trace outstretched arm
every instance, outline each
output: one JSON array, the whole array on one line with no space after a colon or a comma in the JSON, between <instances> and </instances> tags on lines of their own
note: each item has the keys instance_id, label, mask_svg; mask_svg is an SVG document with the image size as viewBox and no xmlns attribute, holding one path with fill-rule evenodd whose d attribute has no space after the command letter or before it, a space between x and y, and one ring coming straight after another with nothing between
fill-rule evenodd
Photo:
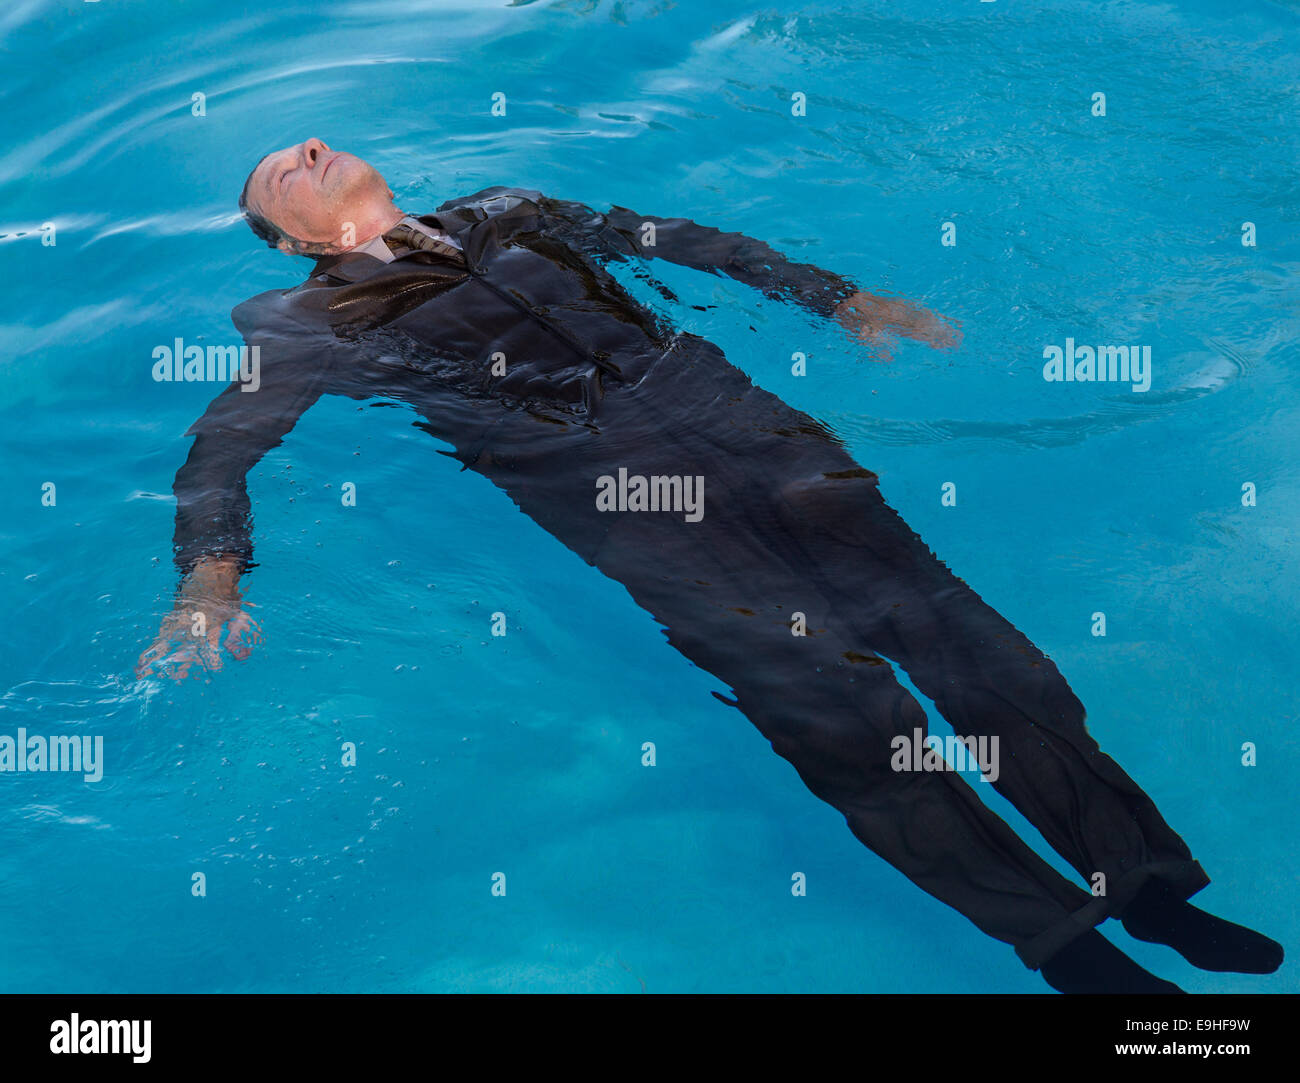
<instances>
[{"instance_id":1,"label":"outstretched arm","mask_svg":"<svg viewBox=\"0 0 1300 1083\"><path fill-rule=\"evenodd\" d=\"M883 348L885 335L892 333L922 341L936 348L952 348L960 342L961 331L923 307L905 299L867 293L839 275L813 265L793 262L764 242L736 232L726 232L683 218L664 218L640 214L617 205L603 216L580 204L546 198L540 203L548 213L596 229L613 247L647 258L655 257L708 272L724 274L753 287L774 299L795 301L814 312L836 321L864 342Z\"/></svg>"},{"instance_id":2,"label":"outstretched arm","mask_svg":"<svg viewBox=\"0 0 1300 1083\"><path fill-rule=\"evenodd\" d=\"M322 390L321 371L300 359L284 356L282 338L279 356L261 351L261 382L256 391L244 391L237 382L221 392L187 434L195 437L189 456L176 475L173 487L177 502L174 537L175 561L181 576L172 610L164 616L157 638L137 661L137 676L162 671L178 680L186 678L194 662L206 669L220 668L223 628L226 648L236 657L245 658L260 637L257 625L244 610L238 580L252 562L249 503L246 473L293 428L299 416L316 401Z\"/></svg>"}]
</instances>

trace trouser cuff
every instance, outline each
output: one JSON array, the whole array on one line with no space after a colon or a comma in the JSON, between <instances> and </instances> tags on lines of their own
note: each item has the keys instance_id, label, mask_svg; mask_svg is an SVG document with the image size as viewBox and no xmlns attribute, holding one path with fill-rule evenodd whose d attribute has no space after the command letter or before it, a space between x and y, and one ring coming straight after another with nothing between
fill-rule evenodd
<instances>
[{"instance_id":1,"label":"trouser cuff","mask_svg":"<svg viewBox=\"0 0 1300 1083\"><path fill-rule=\"evenodd\" d=\"M1153 863L1131 870L1110 886L1107 895L1094 897L1086 904L1028 941L1015 947L1016 953L1028 968L1035 970L1072 941L1085 934L1110 917L1120 915L1147 882L1154 879L1163 881L1170 891L1185 900L1209 884L1210 879L1195 859Z\"/></svg>"}]
</instances>

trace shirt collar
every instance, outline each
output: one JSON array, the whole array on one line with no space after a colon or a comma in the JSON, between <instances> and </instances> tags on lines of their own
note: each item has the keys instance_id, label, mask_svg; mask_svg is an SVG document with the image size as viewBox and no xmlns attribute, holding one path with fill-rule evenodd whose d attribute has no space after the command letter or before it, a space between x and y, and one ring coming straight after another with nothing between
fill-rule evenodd
<instances>
[{"instance_id":1,"label":"shirt collar","mask_svg":"<svg viewBox=\"0 0 1300 1083\"><path fill-rule=\"evenodd\" d=\"M388 246L381 235L377 235L369 241L364 244L356 246L349 250L347 254L358 254L362 253L370 255L386 263L394 261L395 257L392 251Z\"/></svg>"}]
</instances>

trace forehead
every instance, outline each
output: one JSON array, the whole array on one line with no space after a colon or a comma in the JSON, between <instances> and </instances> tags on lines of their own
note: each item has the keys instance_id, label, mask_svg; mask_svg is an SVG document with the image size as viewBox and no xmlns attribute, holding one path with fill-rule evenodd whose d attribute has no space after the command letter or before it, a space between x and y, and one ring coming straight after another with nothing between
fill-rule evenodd
<instances>
[{"instance_id":1,"label":"forehead","mask_svg":"<svg viewBox=\"0 0 1300 1083\"><path fill-rule=\"evenodd\" d=\"M288 147L270 153L263 157L255 167L250 177L248 192L250 199L256 198L259 204L264 204L273 193L269 183L275 171L283 164L287 164L295 147Z\"/></svg>"}]
</instances>

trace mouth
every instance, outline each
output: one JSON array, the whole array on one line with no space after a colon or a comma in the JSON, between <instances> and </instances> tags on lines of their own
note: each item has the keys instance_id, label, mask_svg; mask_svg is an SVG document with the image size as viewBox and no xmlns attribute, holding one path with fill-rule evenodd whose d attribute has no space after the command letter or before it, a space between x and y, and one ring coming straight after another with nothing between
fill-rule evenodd
<instances>
[{"instance_id":1,"label":"mouth","mask_svg":"<svg viewBox=\"0 0 1300 1083\"><path fill-rule=\"evenodd\" d=\"M326 175L341 155L342 152L337 152L330 160L324 168L321 175L321 182L323 183Z\"/></svg>"}]
</instances>

